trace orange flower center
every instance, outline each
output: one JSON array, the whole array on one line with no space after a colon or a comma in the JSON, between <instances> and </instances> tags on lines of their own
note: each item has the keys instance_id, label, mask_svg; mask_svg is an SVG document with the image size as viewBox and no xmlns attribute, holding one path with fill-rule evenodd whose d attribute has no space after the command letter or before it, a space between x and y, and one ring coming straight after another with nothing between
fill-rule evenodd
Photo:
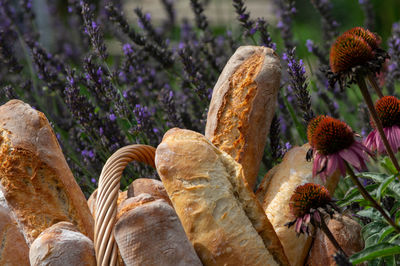
<instances>
[{"instance_id":1,"label":"orange flower center","mask_svg":"<svg viewBox=\"0 0 400 266\"><path fill-rule=\"evenodd\" d=\"M301 217L310 212L310 208L318 209L316 208L322 207L331 201L331 198L328 190L323 186L318 184L310 183L305 184L297 187L295 191L290 200L289 204L292 214L296 217Z\"/></svg>"},{"instance_id":2,"label":"orange flower center","mask_svg":"<svg viewBox=\"0 0 400 266\"><path fill-rule=\"evenodd\" d=\"M354 134L349 126L345 123L339 120L330 117L326 117L321 120L316 128L315 128L313 137L312 142L316 150L320 153L326 155L333 154L349 147L353 144L354 140Z\"/></svg>"},{"instance_id":3,"label":"orange flower center","mask_svg":"<svg viewBox=\"0 0 400 266\"><path fill-rule=\"evenodd\" d=\"M385 96L380 99L375 103L375 107L378 115L382 123L383 127L390 127L394 125L396 125L400 126L400 100L393 96ZM371 123L374 127L375 127L373 123Z\"/></svg>"},{"instance_id":4,"label":"orange flower center","mask_svg":"<svg viewBox=\"0 0 400 266\"><path fill-rule=\"evenodd\" d=\"M371 48L375 49L378 48L381 42L381 39L376 35L367 29L365 29L361 27L356 27L344 32L347 33L358 36L365 40Z\"/></svg>"},{"instance_id":5,"label":"orange flower center","mask_svg":"<svg viewBox=\"0 0 400 266\"><path fill-rule=\"evenodd\" d=\"M307 138L310 145L313 146L312 139L315 130L321 120L325 118L325 116L323 115L319 115L311 120L308 124L307 129Z\"/></svg>"},{"instance_id":6,"label":"orange flower center","mask_svg":"<svg viewBox=\"0 0 400 266\"><path fill-rule=\"evenodd\" d=\"M336 73L348 70L356 66L361 65L372 59L374 55L374 53L370 45L362 37L349 33L345 33L339 37L332 46L330 52L330 65L332 72Z\"/></svg>"}]
</instances>

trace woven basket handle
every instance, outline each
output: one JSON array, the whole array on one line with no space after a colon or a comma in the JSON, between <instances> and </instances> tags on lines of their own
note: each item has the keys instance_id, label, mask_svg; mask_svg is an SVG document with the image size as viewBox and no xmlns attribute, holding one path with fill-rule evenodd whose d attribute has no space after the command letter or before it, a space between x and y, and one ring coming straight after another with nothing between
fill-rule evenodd
<instances>
[{"instance_id":1,"label":"woven basket handle","mask_svg":"<svg viewBox=\"0 0 400 266\"><path fill-rule=\"evenodd\" d=\"M138 144L134 144L119 149L109 158L103 168L99 179L98 192L96 203L95 221L94 244L96 254L97 266L113 266L117 265L118 252L116 243L114 237L113 230L117 209L117 201L120 184L120 180L122 176L123 171L129 162L134 161L142 162L154 167L155 148L151 146Z\"/></svg>"}]
</instances>

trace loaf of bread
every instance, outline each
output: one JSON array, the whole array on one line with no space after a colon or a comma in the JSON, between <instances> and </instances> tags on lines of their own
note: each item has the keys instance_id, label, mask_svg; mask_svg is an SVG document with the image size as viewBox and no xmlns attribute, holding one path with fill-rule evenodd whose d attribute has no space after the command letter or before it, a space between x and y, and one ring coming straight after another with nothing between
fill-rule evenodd
<instances>
[{"instance_id":1,"label":"loaf of bread","mask_svg":"<svg viewBox=\"0 0 400 266\"><path fill-rule=\"evenodd\" d=\"M361 232L362 228L360 224L348 216L335 214L332 219L326 219L327 226L340 246L348 256L350 256L357 252L361 251L364 247L364 241ZM327 266L337 266L333 256L337 253L337 249L333 245L327 236L321 230L317 230L316 236L315 236L306 265L311 266L318 266L322 265Z\"/></svg>"},{"instance_id":2,"label":"loaf of bread","mask_svg":"<svg viewBox=\"0 0 400 266\"><path fill-rule=\"evenodd\" d=\"M276 53L270 48L254 46L243 46L238 48L226 65L214 88L208 114L205 135L213 144L230 155L243 166L244 176L252 189L255 185L271 122L274 115L278 91L280 86L281 68L279 59Z\"/></svg>"},{"instance_id":3,"label":"loaf of bread","mask_svg":"<svg viewBox=\"0 0 400 266\"><path fill-rule=\"evenodd\" d=\"M156 198L164 199L166 202L172 206L172 204L170 200L162 182L158 180L147 178L138 178L131 183L128 188L128 197L132 197L140 195L142 193L147 193L151 195Z\"/></svg>"},{"instance_id":4,"label":"loaf of bread","mask_svg":"<svg viewBox=\"0 0 400 266\"><path fill-rule=\"evenodd\" d=\"M8 204L25 236L26 240L29 246L33 241L43 230L60 221L68 221L76 225L79 230L90 238L93 239L93 219L81 189L75 180L67 164L52 128L43 113L37 111L21 101L17 100L12 100L0 107L0 179L1 187Z\"/></svg>"},{"instance_id":5,"label":"loaf of bread","mask_svg":"<svg viewBox=\"0 0 400 266\"><path fill-rule=\"evenodd\" d=\"M31 266L54 265L73 265L92 266L96 266L95 252L92 240L80 233L72 223L66 222L60 222L53 225L45 230L35 239L30 248L29 253L29 257Z\"/></svg>"},{"instance_id":6,"label":"loaf of bread","mask_svg":"<svg viewBox=\"0 0 400 266\"><path fill-rule=\"evenodd\" d=\"M22 233L17 226L17 223L8 209L0 205L0 239L1 243L0 250L0 265L8 265L29 266L29 248L26 242Z\"/></svg>"},{"instance_id":7,"label":"loaf of bread","mask_svg":"<svg viewBox=\"0 0 400 266\"><path fill-rule=\"evenodd\" d=\"M202 265L193 247L189 241L175 212L171 206L161 199L156 199L150 195L142 192L140 195L126 200L120 204L120 208L118 212L117 219L114 229L114 234L120 253L125 265L136 266L146 265L163 266L184 266L189 265L198 266Z\"/></svg>"},{"instance_id":8,"label":"loaf of bread","mask_svg":"<svg viewBox=\"0 0 400 266\"><path fill-rule=\"evenodd\" d=\"M310 146L306 144L301 147L294 147L286 153L281 164L274 167L265 177L261 183L258 191L256 192L257 198L262 199L262 205L278 236L282 244L286 254L292 266L304 265L305 260L310 248L312 241L312 237L304 235L297 236L294 227L288 228L285 224L295 219L290 212L289 203L291 197L296 187L305 183L316 183L325 185L331 194L332 194L339 180L339 173L335 173L332 177L328 178L327 183L323 183L319 177L312 178L312 162L306 161L306 154Z\"/></svg>"},{"instance_id":9,"label":"loaf of bread","mask_svg":"<svg viewBox=\"0 0 400 266\"><path fill-rule=\"evenodd\" d=\"M157 147L155 161L157 170L186 232L196 251L204 265L289 265L278 238L255 196L244 179L241 165L225 152L221 151L202 135L193 131L174 128L170 130L164 135L162 143Z\"/></svg>"}]
</instances>

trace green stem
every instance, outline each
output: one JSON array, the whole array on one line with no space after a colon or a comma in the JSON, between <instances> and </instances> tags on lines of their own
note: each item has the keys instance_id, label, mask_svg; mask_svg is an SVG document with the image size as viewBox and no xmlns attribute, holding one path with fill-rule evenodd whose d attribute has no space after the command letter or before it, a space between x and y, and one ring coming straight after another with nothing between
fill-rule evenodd
<instances>
[{"instance_id":1,"label":"green stem","mask_svg":"<svg viewBox=\"0 0 400 266\"><path fill-rule=\"evenodd\" d=\"M379 86L376 81L375 77L374 77L371 72L367 77L371 85L372 86L379 97L379 98L383 98L384 96Z\"/></svg>"},{"instance_id":2,"label":"green stem","mask_svg":"<svg viewBox=\"0 0 400 266\"><path fill-rule=\"evenodd\" d=\"M370 95L367 88L364 78L365 77L359 76L356 78L361 92L368 107L374 123L380 135L386 149L387 153L392 161L398 173L400 172L400 166L389 143L383 130L383 127L376 111Z\"/></svg>"},{"instance_id":3,"label":"green stem","mask_svg":"<svg viewBox=\"0 0 400 266\"><path fill-rule=\"evenodd\" d=\"M368 192L363 186L356 176L354 172L350 166L347 162L345 162L347 169L347 171L354 184L357 186L360 192L364 198L365 199L370 202L375 209L379 211L386 221L399 233L400 233L400 228L389 216L385 211L377 202Z\"/></svg>"}]
</instances>

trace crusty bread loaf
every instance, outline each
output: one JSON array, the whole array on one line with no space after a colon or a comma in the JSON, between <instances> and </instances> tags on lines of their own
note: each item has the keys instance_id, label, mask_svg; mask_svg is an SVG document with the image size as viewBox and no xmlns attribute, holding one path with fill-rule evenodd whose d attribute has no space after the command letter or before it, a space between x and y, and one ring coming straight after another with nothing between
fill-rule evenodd
<instances>
[{"instance_id":1,"label":"crusty bread loaf","mask_svg":"<svg viewBox=\"0 0 400 266\"><path fill-rule=\"evenodd\" d=\"M238 48L226 65L214 88L208 114L205 135L216 146L230 155L243 166L244 176L252 189L255 185L270 126L275 110L277 95L280 84L281 68L279 59L276 53L270 48L254 46L243 46Z\"/></svg>"},{"instance_id":2,"label":"crusty bread loaf","mask_svg":"<svg viewBox=\"0 0 400 266\"><path fill-rule=\"evenodd\" d=\"M29 253L29 257L31 266L53 265L64 266L78 265L87 266L96 266L95 253L93 243L90 239L78 231L76 227L72 223L66 222L60 222L53 225L45 230L35 239L30 248Z\"/></svg>"},{"instance_id":3,"label":"crusty bread loaf","mask_svg":"<svg viewBox=\"0 0 400 266\"><path fill-rule=\"evenodd\" d=\"M114 228L114 234L121 255L126 265L135 266L149 265L160 266L184 266L189 265L198 266L202 265L193 247L189 241L175 212L171 206L161 199L156 200L148 194L144 193L137 196L126 200L120 205L121 209L118 213L117 221Z\"/></svg>"},{"instance_id":4,"label":"crusty bread loaf","mask_svg":"<svg viewBox=\"0 0 400 266\"><path fill-rule=\"evenodd\" d=\"M361 251L364 247L364 241L361 232L362 228L360 224L348 216L335 214L332 219L326 219L327 226L340 246L348 256L350 256L357 252ZM337 249L333 245L327 236L320 230L317 231L306 265L313 266L318 266L322 265L327 266L337 266L333 256L337 253Z\"/></svg>"},{"instance_id":5,"label":"crusty bread loaf","mask_svg":"<svg viewBox=\"0 0 400 266\"><path fill-rule=\"evenodd\" d=\"M305 260L312 242L312 237L304 235L297 236L293 227L288 228L285 224L295 219L290 212L289 203L291 197L296 187L305 183L316 183L325 185L332 194L339 180L339 174L335 173L332 177L328 179L327 184L322 183L321 178L312 178L312 162L306 161L306 154L310 146L306 144L301 147L294 147L286 153L281 164L274 167L266 176L260 185L259 189L256 193L258 199L263 198L262 203L263 207L277 234L282 244L286 254L292 266L299 265L304 265Z\"/></svg>"},{"instance_id":6,"label":"crusty bread loaf","mask_svg":"<svg viewBox=\"0 0 400 266\"><path fill-rule=\"evenodd\" d=\"M128 197L132 197L140 195L142 193L147 193L151 195L156 198L164 199L166 202L172 206L172 204L170 200L162 182L158 180L147 178L138 178L131 183L128 188Z\"/></svg>"},{"instance_id":7,"label":"crusty bread loaf","mask_svg":"<svg viewBox=\"0 0 400 266\"><path fill-rule=\"evenodd\" d=\"M24 233L28 246L45 229L60 221L69 221L77 225L78 229L90 238L93 238L93 220L84 196L80 188L76 182L68 166L52 129L44 114L35 110L28 105L18 100L12 100L0 107L0 177L1 187L8 204Z\"/></svg>"},{"instance_id":8,"label":"crusty bread loaf","mask_svg":"<svg viewBox=\"0 0 400 266\"><path fill-rule=\"evenodd\" d=\"M241 165L225 152L221 151L202 135L193 131L174 128L168 131L164 136L162 143L157 147L155 161L158 172L187 234L204 265L287 265L288 263L280 243L271 225L256 198L244 179Z\"/></svg>"},{"instance_id":9,"label":"crusty bread loaf","mask_svg":"<svg viewBox=\"0 0 400 266\"><path fill-rule=\"evenodd\" d=\"M0 265L8 265L29 266L29 248L26 242L22 233L17 226L17 224L10 212L10 210L0 205L0 244L1 242L0 251Z\"/></svg>"}]
</instances>

